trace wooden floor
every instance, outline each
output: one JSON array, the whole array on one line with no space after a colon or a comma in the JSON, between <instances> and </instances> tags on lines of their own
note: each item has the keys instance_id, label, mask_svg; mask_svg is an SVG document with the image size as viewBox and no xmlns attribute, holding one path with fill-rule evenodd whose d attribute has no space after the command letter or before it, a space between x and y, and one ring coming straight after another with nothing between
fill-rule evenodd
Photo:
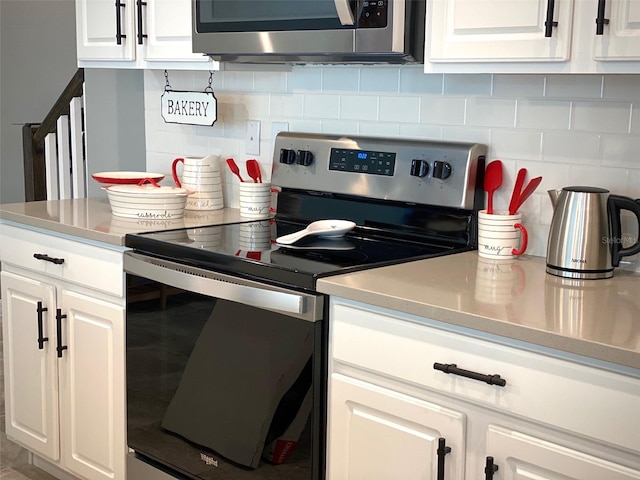
<instances>
[{"instance_id":1,"label":"wooden floor","mask_svg":"<svg viewBox=\"0 0 640 480\"><path fill-rule=\"evenodd\" d=\"M4 372L4 368L2 352L3 343L2 336L2 330L0 327L0 480L56 480L54 477L29 463L28 452L24 449L7 439L5 432ZM0 310L0 324L1 322L1 308Z\"/></svg>"}]
</instances>

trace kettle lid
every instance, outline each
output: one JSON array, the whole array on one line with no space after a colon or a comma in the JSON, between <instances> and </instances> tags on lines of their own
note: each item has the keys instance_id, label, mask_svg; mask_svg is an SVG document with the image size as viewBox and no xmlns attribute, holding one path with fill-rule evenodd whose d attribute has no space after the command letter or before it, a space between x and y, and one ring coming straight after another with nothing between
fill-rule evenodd
<instances>
[{"instance_id":1,"label":"kettle lid","mask_svg":"<svg viewBox=\"0 0 640 480\"><path fill-rule=\"evenodd\" d=\"M583 186L568 186L561 189L565 191L584 193L594 193L598 194L603 193L609 193L609 190L597 187Z\"/></svg>"}]
</instances>

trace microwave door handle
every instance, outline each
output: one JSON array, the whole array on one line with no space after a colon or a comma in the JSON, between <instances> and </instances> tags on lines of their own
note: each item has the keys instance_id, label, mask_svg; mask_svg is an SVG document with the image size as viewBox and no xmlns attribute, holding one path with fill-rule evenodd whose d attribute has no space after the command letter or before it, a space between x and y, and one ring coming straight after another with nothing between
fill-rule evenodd
<instances>
[{"instance_id":1,"label":"microwave door handle","mask_svg":"<svg viewBox=\"0 0 640 480\"><path fill-rule=\"evenodd\" d=\"M350 0L334 0L334 4L341 24L344 25L355 25L354 15L350 7Z\"/></svg>"}]
</instances>

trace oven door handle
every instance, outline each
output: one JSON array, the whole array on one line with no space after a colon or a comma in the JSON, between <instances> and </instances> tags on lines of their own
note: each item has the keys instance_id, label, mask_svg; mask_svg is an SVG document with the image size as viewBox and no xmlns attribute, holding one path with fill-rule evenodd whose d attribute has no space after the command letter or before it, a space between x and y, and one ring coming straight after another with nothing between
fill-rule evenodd
<instances>
[{"instance_id":1,"label":"oven door handle","mask_svg":"<svg viewBox=\"0 0 640 480\"><path fill-rule=\"evenodd\" d=\"M125 252L124 259L124 269L127 273L175 287L184 290L240 303L285 314L306 320L315 321L322 319L323 300L321 295L306 294L264 284L230 275L190 266L133 252Z\"/></svg>"}]
</instances>

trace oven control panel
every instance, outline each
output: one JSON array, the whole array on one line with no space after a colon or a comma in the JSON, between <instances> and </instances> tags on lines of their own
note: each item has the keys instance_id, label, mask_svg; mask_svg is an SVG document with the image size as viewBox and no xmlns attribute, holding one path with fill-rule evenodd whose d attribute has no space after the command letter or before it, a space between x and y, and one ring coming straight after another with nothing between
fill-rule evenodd
<instances>
[{"instance_id":1,"label":"oven control panel","mask_svg":"<svg viewBox=\"0 0 640 480\"><path fill-rule=\"evenodd\" d=\"M336 193L405 202L470 209L474 209L478 188L482 191L481 179L487 147L481 144L394 138L384 138L281 132L276 136L272 176L272 185L311 191Z\"/></svg>"},{"instance_id":2,"label":"oven control panel","mask_svg":"<svg viewBox=\"0 0 640 480\"><path fill-rule=\"evenodd\" d=\"M329 170L342 171L375 175L393 176L395 169L396 154L392 152L387 152L360 150L353 149L331 148L329 159Z\"/></svg>"}]
</instances>

